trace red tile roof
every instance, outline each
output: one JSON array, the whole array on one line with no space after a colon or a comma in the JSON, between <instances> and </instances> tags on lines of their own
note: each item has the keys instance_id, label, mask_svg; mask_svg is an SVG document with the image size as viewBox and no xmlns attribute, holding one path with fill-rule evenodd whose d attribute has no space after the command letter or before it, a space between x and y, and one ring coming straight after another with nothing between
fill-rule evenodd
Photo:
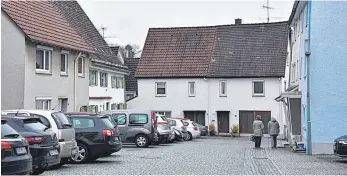
<instances>
[{"instance_id":1,"label":"red tile roof","mask_svg":"<svg viewBox=\"0 0 347 176\"><path fill-rule=\"evenodd\" d=\"M1 1L1 7L3 11L14 21L25 34L27 38L34 42L36 42L66 49L80 51L90 53L94 53L93 49L85 42L69 24L66 20L52 5L52 1Z\"/></svg>"}]
</instances>

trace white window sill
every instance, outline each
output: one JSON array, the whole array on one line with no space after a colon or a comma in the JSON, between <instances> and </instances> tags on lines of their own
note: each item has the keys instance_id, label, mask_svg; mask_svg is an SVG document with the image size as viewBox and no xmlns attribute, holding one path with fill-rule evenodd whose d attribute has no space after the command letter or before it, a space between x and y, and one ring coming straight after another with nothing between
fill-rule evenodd
<instances>
[{"instance_id":1,"label":"white window sill","mask_svg":"<svg viewBox=\"0 0 347 176\"><path fill-rule=\"evenodd\" d=\"M265 97L265 94L253 94L253 97Z\"/></svg>"},{"instance_id":2,"label":"white window sill","mask_svg":"<svg viewBox=\"0 0 347 176\"><path fill-rule=\"evenodd\" d=\"M91 87L97 87L99 85L88 85Z\"/></svg>"},{"instance_id":3,"label":"white window sill","mask_svg":"<svg viewBox=\"0 0 347 176\"><path fill-rule=\"evenodd\" d=\"M221 97L227 97L227 95L218 95Z\"/></svg>"},{"instance_id":4,"label":"white window sill","mask_svg":"<svg viewBox=\"0 0 347 176\"><path fill-rule=\"evenodd\" d=\"M49 71L40 70L36 70L36 74L42 74L51 75L53 74Z\"/></svg>"},{"instance_id":5,"label":"white window sill","mask_svg":"<svg viewBox=\"0 0 347 176\"><path fill-rule=\"evenodd\" d=\"M166 97L166 94L156 94L156 97Z\"/></svg>"},{"instance_id":6,"label":"white window sill","mask_svg":"<svg viewBox=\"0 0 347 176\"><path fill-rule=\"evenodd\" d=\"M78 77L83 78L85 78L85 75L81 74L78 74Z\"/></svg>"},{"instance_id":7,"label":"white window sill","mask_svg":"<svg viewBox=\"0 0 347 176\"><path fill-rule=\"evenodd\" d=\"M190 97L195 97L195 95L187 95Z\"/></svg>"},{"instance_id":8,"label":"white window sill","mask_svg":"<svg viewBox=\"0 0 347 176\"><path fill-rule=\"evenodd\" d=\"M68 76L68 73L65 73L61 72L60 75L63 76Z\"/></svg>"}]
</instances>

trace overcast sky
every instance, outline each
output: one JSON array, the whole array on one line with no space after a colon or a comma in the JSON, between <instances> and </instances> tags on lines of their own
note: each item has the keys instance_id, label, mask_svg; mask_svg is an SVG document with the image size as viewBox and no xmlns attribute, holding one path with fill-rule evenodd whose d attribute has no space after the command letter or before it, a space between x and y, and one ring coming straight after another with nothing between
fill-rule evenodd
<instances>
[{"instance_id":1,"label":"overcast sky","mask_svg":"<svg viewBox=\"0 0 347 176\"><path fill-rule=\"evenodd\" d=\"M200 26L230 24L234 24L234 19L238 18L242 19L242 23L251 23L266 22L267 11L261 7L266 4L266 0L246 1L199 1L195 0L189 1L170 1L166 0L162 1L124 1L114 0L116 1L106 0L101 1L93 0L77 0L98 30L103 26L107 28L105 32L106 40L109 44L118 44L122 45L129 44L138 44L142 49L149 28L154 27L166 27L189 26ZM282 1L278 1L270 0L270 5L273 9L270 10L270 22L279 21L284 21L288 20L290 14L293 6L294 0Z\"/></svg>"}]
</instances>

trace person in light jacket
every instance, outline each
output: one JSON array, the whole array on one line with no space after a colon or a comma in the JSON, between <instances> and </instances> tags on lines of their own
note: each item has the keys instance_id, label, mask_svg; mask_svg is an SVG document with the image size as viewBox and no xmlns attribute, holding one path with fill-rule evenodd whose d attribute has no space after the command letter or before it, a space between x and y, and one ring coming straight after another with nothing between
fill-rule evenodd
<instances>
[{"instance_id":1,"label":"person in light jacket","mask_svg":"<svg viewBox=\"0 0 347 176\"><path fill-rule=\"evenodd\" d=\"M261 140L263 135L264 125L262 121L261 120L261 116L259 115L257 115L256 118L253 123L254 140L255 144L255 148L260 148L261 144Z\"/></svg>"},{"instance_id":2,"label":"person in light jacket","mask_svg":"<svg viewBox=\"0 0 347 176\"><path fill-rule=\"evenodd\" d=\"M273 117L272 117L270 122L269 120L267 127L268 127L269 135L270 135L272 139L271 142L271 146L272 148L276 148L277 146L277 137L280 131L280 127L278 121Z\"/></svg>"}]
</instances>

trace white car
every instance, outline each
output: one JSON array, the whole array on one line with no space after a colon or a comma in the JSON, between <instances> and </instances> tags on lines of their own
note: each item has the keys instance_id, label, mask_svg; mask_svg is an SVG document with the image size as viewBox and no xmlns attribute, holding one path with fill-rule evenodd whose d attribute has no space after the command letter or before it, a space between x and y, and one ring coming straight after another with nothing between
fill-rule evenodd
<instances>
[{"instance_id":1,"label":"white car","mask_svg":"<svg viewBox=\"0 0 347 176\"><path fill-rule=\"evenodd\" d=\"M190 137L189 133L188 135L187 127L185 126L183 121L182 118L166 118L169 120L169 124L171 125L174 130L176 138L176 140L180 140L182 139L187 140L191 140Z\"/></svg>"},{"instance_id":2,"label":"white car","mask_svg":"<svg viewBox=\"0 0 347 176\"><path fill-rule=\"evenodd\" d=\"M169 124L167 119L164 115L156 114L158 127L158 131L160 135L166 134L164 135L168 134L168 136L167 141L169 142L173 142L175 138L175 133L173 128Z\"/></svg>"},{"instance_id":3,"label":"white car","mask_svg":"<svg viewBox=\"0 0 347 176\"><path fill-rule=\"evenodd\" d=\"M200 138L201 134L201 133L198 127L194 122L194 121L189 120L191 119L184 118L183 120L182 118L183 122L188 123L184 125L187 127L187 130L190 136L190 138L194 139L196 138Z\"/></svg>"},{"instance_id":4,"label":"white car","mask_svg":"<svg viewBox=\"0 0 347 176\"><path fill-rule=\"evenodd\" d=\"M75 139L75 131L67 117L62 113L57 111L49 110L43 110L35 109L33 110L22 109L18 110L3 110L1 113L5 115L24 115L36 117L40 118L41 122L46 126L49 128L57 135L58 141L60 148L60 153L59 153L61 160L60 166L66 163L71 156L71 155L76 153L77 151L77 143Z\"/></svg>"}]
</instances>

